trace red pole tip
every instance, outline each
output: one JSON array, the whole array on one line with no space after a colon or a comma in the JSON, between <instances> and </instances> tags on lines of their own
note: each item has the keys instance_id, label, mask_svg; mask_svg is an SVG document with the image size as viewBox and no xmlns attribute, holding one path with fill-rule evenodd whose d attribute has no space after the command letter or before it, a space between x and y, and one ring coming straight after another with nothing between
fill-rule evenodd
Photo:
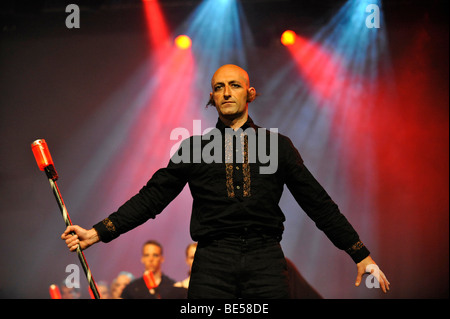
<instances>
[{"instance_id":1,"label":"red pole tip","mask_svg":"<svg viewBox=\"0 0 450 319\"><path fill-rule=\"evenodd\" d=\"M144 280L146 285L149 290L157 287L157 285L154 278L153 273L150 271L145 271L143 277Z\"/></svg>"},{"instance_id":2,"label":"red pole tip","mask_svg":"<svg viewBox=\"0 0 450 319\"><path fill-rule=\"evenodd\" d=\"M38 139L31 144L32 151L33 153L39 168L43 172L45 168L46 167L50 165L54 165L47 145L44 139Z\"/></svg>"},{"instance_id":3,"label":"red pole tip","mask_svg":"<svg viewBox=\"0 0 450 319\"><path fill-rule=\"evenodd\" d=\"M52 299L62 299L60 291L58 286L54 284L53 284L49 286L49 291L51 298Z\"/></svg>"}]
</instances>

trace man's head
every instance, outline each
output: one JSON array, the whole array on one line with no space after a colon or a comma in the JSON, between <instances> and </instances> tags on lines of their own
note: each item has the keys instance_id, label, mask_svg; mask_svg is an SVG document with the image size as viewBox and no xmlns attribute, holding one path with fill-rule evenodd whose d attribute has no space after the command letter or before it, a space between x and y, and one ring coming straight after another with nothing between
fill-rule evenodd
<instances>
[{"instance_id":1,"label":"man's head","mask_svg":"<svg viewBox=\"0 0 450 319\"><path fill-rule=\"evenodd\" d=\"M65 284L61 285L61 298L64 299L79 299L81 295L80 289L78 288L72 287L68 287L65 282L63 283Z\"/></svg>"},{"instance_id":2,"label":"man's head","mask_svg":"<svg viewBox=\"0 0 450 319\"><path fill-rule=\"evenodd\" d=\"M237 118L248 115L248 103L253 101L256 96L256 90L252 87L250 87L250 82L248 74L245 70L236 65L228 64L220 67L214 74L211 81L212 90L208 104L216 107L219 117L231 120Z\"/></svg>"},{"instance_id":3,"label":"man's head","mask_svg":"<svg viewBox=\"0 0 450 319\"><path fill-rule=\"evenodd\" d=\"M186 262L189 267L189 274L190 276L192 266L194 259L195 254L197 247L197 243L195 242L188 245L185 252L186 254Z\"/></svg>"},{"instance_id":4,"label":"man's head","mask_svg":"<svg viewBox=\"0 0 450 319\"><path fill-rule=\"evenodd\" d=\"M150 240L145 243L142 248L142 253L141 262L144 264L145 270L148 270L155 274L161 272L161 268L163 261L164 263L163 250L161 244L154 240Z\"/></svg>"},{"instance_id":5,"label":"man's head","mask_svg":"<svg viewBox=\"0 0 450 319\"><path fill-rule=\"evenodd\" d=\"M111 292L111 299L117 299L121 297L121 294L124 288L133 280L134 280L134 275L129 272L125 271L121 271L118 275L113 281L110 288Z\"/></svg>"}]
</instances>

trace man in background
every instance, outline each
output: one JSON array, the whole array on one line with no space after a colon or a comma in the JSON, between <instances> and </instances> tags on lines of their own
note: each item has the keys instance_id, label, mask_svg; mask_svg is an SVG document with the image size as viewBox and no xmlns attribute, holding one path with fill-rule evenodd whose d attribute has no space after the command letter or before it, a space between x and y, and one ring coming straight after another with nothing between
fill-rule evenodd
<instances>
[{"instance_id":1,"label":"man in background","mask_svg":"<svg viewBox=\"0 0 450 319\"><path fill-rule=\"evenodd\" d=\"M175 287L182 287L186 289L188 289L190 280L191 272L195 254L197 247L197 243L195 242L188 245L185 252L186 256L186 257L185 261L189 268L188 275L188 277L183 280L176 283L175 282Z\"/></svg>"},{"instance_id":2,"label":"man in background","mask_svg":"<svg viewBox=\"0 0 450 319\"><path fill-rule=\"evenodd\" d=\"M178 299L187 298L187 290L183 288L174 287L175 280L165 275L162 271L162 265L164 261L163 248L161 244L154 240L150 240L145 242L142 248L142 253L141 262L144 266L145 270L152 274L153 276L155 286L149 287L146 282L143 276L136 279L126 286L122 292L121 297L124 299Z\"/></svg>"}]
</instances>

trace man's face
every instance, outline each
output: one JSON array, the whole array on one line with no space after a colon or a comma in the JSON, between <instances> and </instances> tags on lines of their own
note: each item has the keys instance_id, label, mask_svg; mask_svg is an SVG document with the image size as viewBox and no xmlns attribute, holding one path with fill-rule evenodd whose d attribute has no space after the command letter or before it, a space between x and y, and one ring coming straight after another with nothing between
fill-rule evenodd
<instances>
[{"instance_id":1,"label":"man's face","mask_svg":"<svg viewBox=\"0 0 450 319\"><path fill-rule=\"evenodd\" d=\"M77 299L79 298L81 294L74 288L68 288L67 286L63 285L61 288L61 298L64 299Z\"/></svg>"},{"instance_id":2,"label":"man's face","mask_svg":"<svg viewBox=\"0 0 450 319\"><path fill-rule=\"evenodd\" d=\"M192 267L192 266L194 259L197 246L192 246L187 250L186 262L190 270Z\"/></svg>"},{"instance_id":3,"label":"man's face","mask_svg":"<svg viewBox=\"0 0 450 319\"><path fill-rule=\"evenodd\" d=\"M143 246L143 253L141 258L141 262L144 264L145 270L147 270L151 271L154 273L160 272L161 268L161 264L163 263L164 259L164 258L161 253L161 248L156 245L150 244Z\"/></svg>"},{"instance_id":4,"label":"man's face","mask_svg":"<svg viewBox=\"0 0 450 319\"><path fill-rule=\"evenodd\" d=\"M230 119L235 118L247 113L248 102L252 101L254 97L254 88L249 88L249 82L247 73L239 67L231 65L227 65L218 69L214 75L211 82L213 92L209 93L214 102L219 115Z\"/></svg>"},{"instance_id":5,"label":"man's face","mask_svg":"<svg viewBox=\"0 0 450 319\"><path fill-rule=\"evenodd\" d=\"M111 287L111 292L114 298L115 297L120 297L123 290L126 286L127 285L130 283L131 279L129 276L123 275L119 275L113 283Z\"/></svg>"}]
</instances>

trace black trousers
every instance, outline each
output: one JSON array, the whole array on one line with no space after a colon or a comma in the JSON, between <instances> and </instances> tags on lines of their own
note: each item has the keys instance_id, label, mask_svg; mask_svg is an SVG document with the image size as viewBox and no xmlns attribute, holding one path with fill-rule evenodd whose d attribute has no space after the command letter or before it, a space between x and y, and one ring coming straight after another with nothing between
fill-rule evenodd
<instances>
[{"instance_id":1,"label":"black trousers","mask_svg":"<svg viewBox=\"0 0 450 319\"><path fill-rule=\"evenodd\" d=\"M276 238L257 235L236 236L203 242L199 241L192 268L188 294L188 298L195 299L223 299L246 298L269 299L289 299L287 264L278 239Z\"/></svg>"}]
</instances>

